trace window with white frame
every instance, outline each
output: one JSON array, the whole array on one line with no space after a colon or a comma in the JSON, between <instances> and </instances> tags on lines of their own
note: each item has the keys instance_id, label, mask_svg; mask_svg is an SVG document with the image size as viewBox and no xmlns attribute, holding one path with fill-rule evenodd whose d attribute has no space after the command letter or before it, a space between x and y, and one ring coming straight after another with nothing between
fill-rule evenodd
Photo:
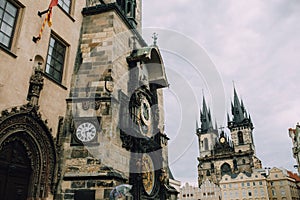
<instances>
[{"instance_id":1,"label":"window with white frame","mask_svg":"<svg viewBox=\"0 0 300 200\"><path fill-rule=\"evenodd\" d=\"M13 39L15 26L18 14L18 10L20 9L11 2L7 0L1 0L0 3L0 44L6 48L10 49L11 48L11 44Z\"/></svg>"}]
</instances>

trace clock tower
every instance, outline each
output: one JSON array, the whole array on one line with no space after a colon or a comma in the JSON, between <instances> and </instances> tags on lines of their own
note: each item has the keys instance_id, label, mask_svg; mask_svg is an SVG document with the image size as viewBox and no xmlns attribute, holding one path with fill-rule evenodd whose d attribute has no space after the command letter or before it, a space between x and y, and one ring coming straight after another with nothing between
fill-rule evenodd
<instances>
[{"instance_id":1,"label":"clock tower","mask_svg":"<svg viewBox=\"0 0 300 200\"><path fill-rule=\"evenodd\" d=\"M98 2L88 1L87 7L83 9L83 20L81 37L74 72L71 91L67 101L67 113L59 137L60 149L59 153L60 159L59 171L61 178L57 199L107 199L112 195L111 191L117 187L124 184L132 186L128 197L136 200L143 199L167 199L171 193L177 193L168 184L168 168L167 145L168 138L164 132L163 125L164 121L162 89L168 86L164 65L159 49L156 45L147 45L140 34L141 22L141 0L103 0Z\"/></svg>"},{"instance_id":2,"label":"clock tower","mask_svg":"<svg viewBox=\"0 0 300 200\"><path fill-rule=\"evenodd\" d=\"M247 114L243 101L240 101L234 87L234 100L231 105L232 109L232 120L228 114L227 118L228 122L228 128L230 132L227 135L223 129L219 135L217 129L212 129L211 117L211 113L208 111L205 100L203 100L203 110L201 113L201 128L197 128L197 135L199 139L199 147L200 155L198 158L199 163L198 166L198 180L199 186L207 179L219 185L219 182L224 174L237 174L241 172L245 172L252 173L254 168L261 168L261 161L255 156L255 147L253 137L253 131L254 127L250 115Z\"/></svg>"}]
</instances>

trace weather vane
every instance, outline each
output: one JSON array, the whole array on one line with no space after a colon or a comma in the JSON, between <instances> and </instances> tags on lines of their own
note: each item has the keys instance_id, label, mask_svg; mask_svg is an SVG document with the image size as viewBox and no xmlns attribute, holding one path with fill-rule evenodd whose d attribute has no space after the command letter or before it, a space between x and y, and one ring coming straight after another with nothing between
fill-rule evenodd
<instances>
[{"instance_id":1,"label":"weather vane","mask_svg":"<svg viewBox=\"0 0 300 200\"><path fill-rule=\"evenodd\" d=\"M153 45L156 46L157 45L157 41L158 37L157 38L158 34L154 32L152 37L153 39Z\"/></svg>"},{"instance_id":2,"label":"weather vane","mask_svg":"<svg viewBox=\"0 0 300 200\"><path fill-rule=\"evenodd\" d=\"M225 128L226 127L220 126L219 129L223 132Z\"/></svg>"}]
</instances>

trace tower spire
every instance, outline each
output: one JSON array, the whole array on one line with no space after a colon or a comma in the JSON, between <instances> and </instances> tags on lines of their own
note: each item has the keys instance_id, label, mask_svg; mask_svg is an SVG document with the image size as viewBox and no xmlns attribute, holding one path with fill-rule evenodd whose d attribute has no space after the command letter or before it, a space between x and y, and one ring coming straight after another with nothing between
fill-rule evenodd
<instances>
[{"instance_id":1,"label":"tower spire","mask_svg":"<svg viewBox=\"0 0 300 200\"><path fill-rule=\"evenodd\" d=\"M231 121L229 115L227 111L227 122L230 122Z\"/></svg>"},{"instance_id":2,"label":"tower spire","mask_svg":"<svg viewBox=\"0 0 300 200\"><path fill-rule=\"evenodd\" d=\"M233 121L237 123L243 122L242 121L245 119L244 112L243 106L244 108L243 102L240 102L239 98L236 91L236 89L234 86L234 97L232 109L234 110L232 110L233 116Z\"/></svg>"},{"instance_id":3,"label":"tower spire","mask_svg":"<svg viewBox=\"0 0 300 200\"><path fill-rule=\"evenodd\" d=\"M249 120L249 115L246 111L243 100L240 100L237 93L235 86L233 87L234 91L233 102L231 102L231 109L233 117L231 121L229 115L227 115L228 125L229 128L236 126L235 127L243 125L248 125L251 127L252 127L251 118Z\"/></svg>"},{"instance_id":4,"label":"tower spire","mask_svg":"<svg viewBox=\"0 0 300 200\"><path fill-rule=\"evenodd\" d=\"M206 133L211 130L213 129L211 117L210 109L208 109L204 95L203 96L202 111L200 111L201 120L200 118L201 124L201 133Z\"/></svg>"}]
</instances>

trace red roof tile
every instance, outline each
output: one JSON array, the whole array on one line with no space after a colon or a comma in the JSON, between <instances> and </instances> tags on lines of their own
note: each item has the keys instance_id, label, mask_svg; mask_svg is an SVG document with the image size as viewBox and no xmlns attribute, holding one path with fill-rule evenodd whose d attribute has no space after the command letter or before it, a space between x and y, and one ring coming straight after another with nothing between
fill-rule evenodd
<instances>
[{"instance_id":1,"label":"red roof tile","mask_svg":"<svg viewBox=\"0 0 300 200\"><path fill-rule=\"evenodd\" d=\"M290 178L292 178L296 180L296 182L300 182L300 178L297 174L290 171L287 171L288 174Z\"/></svg>"}]
</instances>

